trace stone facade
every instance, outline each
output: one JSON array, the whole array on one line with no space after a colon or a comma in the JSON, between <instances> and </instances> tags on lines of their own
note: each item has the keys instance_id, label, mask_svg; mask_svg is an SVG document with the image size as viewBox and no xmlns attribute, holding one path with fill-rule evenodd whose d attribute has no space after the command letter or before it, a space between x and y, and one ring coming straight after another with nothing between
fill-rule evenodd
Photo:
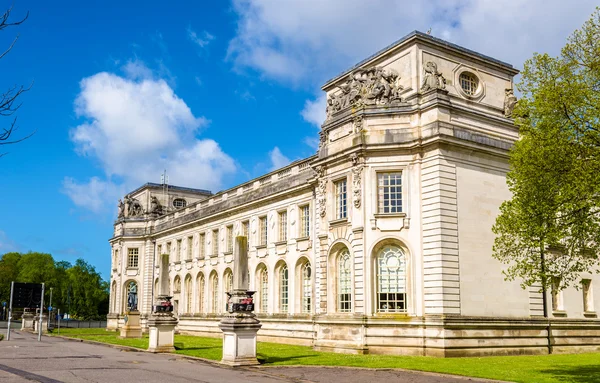
<instances>
[{"instance_id":1,"label":"stone facade","mask_svg":"<svg viewBox=\"0 0 600 383\"><path fill-rule=\"evenodd\" d=\"M491 257L493 238L491 230L502 201L510 198L505 176L508 169L508 151L519 135L510 117L515 103L511 80L518 72L513 66L415 31L322 86L327 95L327 118L320 133L320 146L316 155L215 195L194 189L172 188L167 201L159 185L148 184L128 196L144 202L146 212L154 195L166 206L172 206L172 192L187 200L187 205L176 210L120 217L116 222L112 245L110 328L122 327L127 295L124 288L131 279L137 283L143 327L154 297L160 294L172 295L180 332L220 336L218 322L225 309L226 293L231 287L233 237L247 234L249 241L250 290L256 291L256 311L263 325L258 339L311 345L317 349L357 353L381 353L444 356L547 353L547 321L541 317L541 295L537 289L522 290L517 282L503 281L502 265ZM554 298L552 342L557 353L600 349L600 323L596 318L595 307L600 307L600 293L593 294L600 279L588 274L585 292L570 288Z\"/></svg>"}]
</instances>

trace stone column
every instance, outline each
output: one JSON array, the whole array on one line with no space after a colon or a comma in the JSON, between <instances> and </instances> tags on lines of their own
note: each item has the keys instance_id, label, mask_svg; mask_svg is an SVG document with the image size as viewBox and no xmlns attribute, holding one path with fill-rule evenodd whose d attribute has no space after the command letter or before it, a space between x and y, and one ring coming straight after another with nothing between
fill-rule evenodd
<instances>
[{"instance_id":1,"label":"stone column","mask_svg":"<svg viewBox=\"0 0 600 383\"><path fill-rule=\"evenodd\" d=\"M21 330L24 331L29 331L33 332L34 330L34 315L30 310L26 309L26 310L22 316L22 325Z\"/></svg>"},{"instance_id":2,"label":"stone column","mask_svg":"<svg viewBox=\"0 0 600 383\"><path fill-rule=\"evenodd\" d=\"M221 363L233 366L259 365L256 355L256 346L257 332L262 326L253 312L254 306L252 296L254 292L248 292L248 270L247 239L244 235L235 238L234 255L233 292L227 292L229 296L228 307L228 314L223 317L219 326L223 333L223 356Z\"/></svg>"}]
</instances>

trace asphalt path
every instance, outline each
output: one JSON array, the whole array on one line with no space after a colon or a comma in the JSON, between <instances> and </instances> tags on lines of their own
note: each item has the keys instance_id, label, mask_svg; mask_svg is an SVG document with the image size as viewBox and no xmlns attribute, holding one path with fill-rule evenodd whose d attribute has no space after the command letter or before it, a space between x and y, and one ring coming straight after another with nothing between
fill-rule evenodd
<instances>
[{"instance_id":1,"label":"asphalt path","mask_svg":"<svg viewBox=\"0 0 600 383\"><path fill-rule=\"evenodd\" d=\"M309 367L287 367L233 368L197 360L192 360L175 354L154 354L137 351L129 351L112 347L45 336L38 343L35 335L12 330L10 341L0 341L0 383L40 382L45 383L68 382L141 382L145 383L154 382L175 383L184 382L223 383L227 382L270 383L333 383L337 382L350 383L400 382L415 383L449 383L484 382L483 380L388 369L382 370L343 368Z\"/></svg>"}]
</instances>

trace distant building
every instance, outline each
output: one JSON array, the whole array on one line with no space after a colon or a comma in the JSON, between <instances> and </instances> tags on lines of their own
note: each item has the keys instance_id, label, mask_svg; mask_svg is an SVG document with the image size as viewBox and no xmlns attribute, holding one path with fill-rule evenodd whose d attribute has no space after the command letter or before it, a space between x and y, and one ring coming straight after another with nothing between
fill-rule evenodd
<instances>
[{"instance_id":1,"label":"distant building","mask_svg":"<svg viewBox=\"0 0 600 383\"><path fill-rule=\"evenodd\" d=\"M149 314L154 296L172 294L181 332L219 336L218 321L225 309L226 293L232 286L232 252L234 237L243 234L249 238L250 289L256 291L256 310L263 324L258 337L263 340L311 345L317 349L359 353L379 353L448 356L533 353L547 353L546 322L542 317L541 293L503 280L502 265L491 257L494 236L491 231L501 202L510 198L505 177L508 167L508 151L519 135L510 117L514 104L513 77L519 72L510 65L422 33L414 32L324 84L323 89L327 94L327 118L320 133L320 146L316 155L215 195L207 191L175 187L163 191L163 185L147 184L131 193L122 204L112 240L112 262L109 328L122 327L129 281L137 282L142 319ZM586 274L580 291L573 289L551 295L555 350L559 352L597 349L600 342L593 290L600 281Z\"/></svg>"}]
</instances>

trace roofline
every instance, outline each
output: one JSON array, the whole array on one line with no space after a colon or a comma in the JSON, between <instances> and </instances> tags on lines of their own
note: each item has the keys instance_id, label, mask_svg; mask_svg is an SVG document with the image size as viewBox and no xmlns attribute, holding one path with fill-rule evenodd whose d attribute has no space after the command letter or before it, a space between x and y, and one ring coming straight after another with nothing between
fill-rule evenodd
<instances>
[{"instance_id":1,"label":"roofline","mask_svg":"<svg viewBox=\"0 0 600 383\"><path fill-rule=\"evenodd\" d=\"M333 83L350 73L357 68L361 67L366 63L383 54L396 48L401 45L406 43L411 40L419 39L460 52L461 53L473 56L481 60L484 60L495 64L502 67L506 70L508 70L516 75L519 71L512 66L511 64L474 51L455 44L419 31L415 30L384 48L380 50L341 73L333 78L329 79L322 87L323 91Z\"/></svg>"},{"instance_id":2,"label":"roofline","mask_svg":"<svg viewBox=\"0 0 600 383\"><path fill-rule=\"evenodd\" d=\"M212 196L213 194L211 191L203 189L198 189L186 187L177 186L173 185L168 185L169 190L175 190L203 194L207 196ZM163 184L149 182L128 193L129 194L134 194L146 188L162 188Z\"/></svg>"}]
</instances>

